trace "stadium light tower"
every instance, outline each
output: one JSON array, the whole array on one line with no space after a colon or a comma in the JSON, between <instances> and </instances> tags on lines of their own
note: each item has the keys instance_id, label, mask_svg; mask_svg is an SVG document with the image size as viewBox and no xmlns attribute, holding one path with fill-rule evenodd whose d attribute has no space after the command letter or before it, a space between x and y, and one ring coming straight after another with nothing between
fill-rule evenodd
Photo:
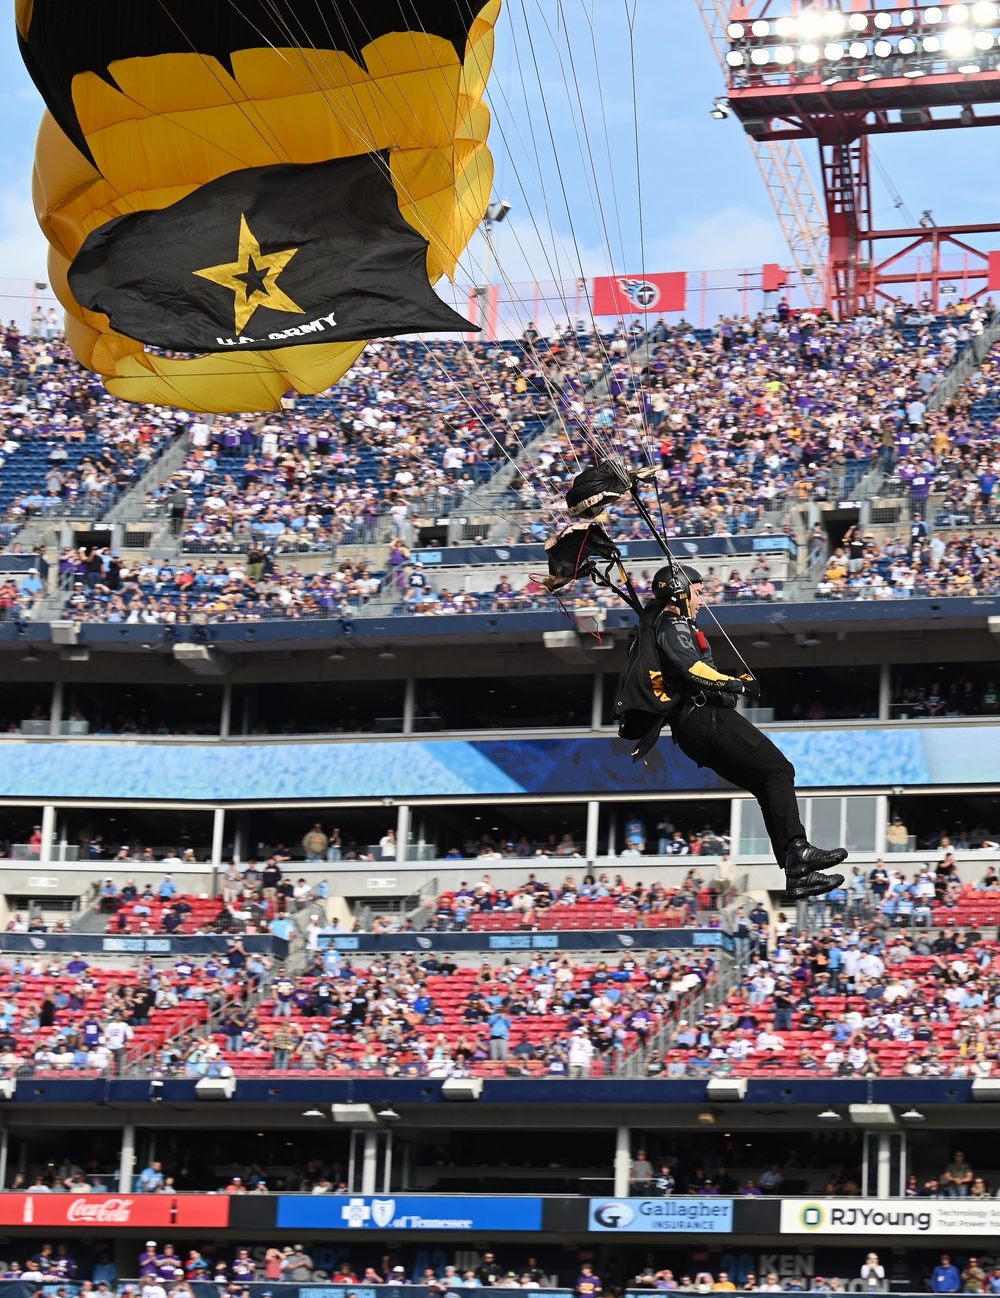
<instances>
[{"instance_id":1,"label":"stadium light tower","mask_svg":"<svg viewBox=\"0 0 1000 1298\"><path fill-rule=\"evenodd\" d=\"M726 27L727 104L753 142L815 141L819 148L829 238L824 287L826 304L841 317L895 295L901 285L917 283L918 274L899 265L906 255L928 251L931 269L920 275L937 310L943 285L957 273L942 268L942 252L956 248L979 261L964 271L965 278L982 282L971 298L999 285L991 284L989 255L965 241L965 237L1000 231L1000 223L936 225L878 230L873 227L868 137L1000 125L1000 10L994 0L942 5L903 6L876 0L844 0L804 5L795 0L754 0L733 5ZM886 239L901 245L879 262L875 246ZM1000 279L1000 266L994 262L994 280Z\"/></svg>"},{"instance_id":2,"label":"stadium light tower","mask_svg":"<svg viewBox=\"0 0 1000 1298\"><path fill-rule=\"evenodd\" d=\"M493 235L494 227L505 220L511 208L511 203L505 199L490 201L483 218L484 243L482 269L482 280L476 291L481 300L489 292L491 268L494 258Z\"/></svg>"}]
</instances>

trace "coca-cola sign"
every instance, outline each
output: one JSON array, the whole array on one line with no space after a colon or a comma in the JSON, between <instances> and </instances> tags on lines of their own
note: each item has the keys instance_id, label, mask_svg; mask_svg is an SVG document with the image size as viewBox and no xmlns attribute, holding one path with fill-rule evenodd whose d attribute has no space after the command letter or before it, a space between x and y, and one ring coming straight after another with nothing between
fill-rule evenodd
<instances>
[{"instance_id":1,"label":"coca-cola sign","mask_svg":"<svg viewBox=\"0 0 1000 1298\"><path fill-rule=\"evenodd\" d=\"M229 1201L227 1196L158 1194L106 1195L6 1194L0 1197L0 1226L46 1227L73 1226L86 1229L134 1228L166 1230L188 1229L196 1225L206 1227L226 1227L229 1219Z\"/></svg>"},{"instance_id":2,"label":"coca-cola sign","mask_svg":"<svg viewBox=\"0 0 1000 1298\"><path fill-rule=\"evenodd\" d=\"M81 1198L74 1199L67 1212L67 1220L72 1223L91 1223L95 1222L123 1224L129 1224L135 1200L131 1198L112 1198L96 1202Z\"/></svg>"}]
</instances>

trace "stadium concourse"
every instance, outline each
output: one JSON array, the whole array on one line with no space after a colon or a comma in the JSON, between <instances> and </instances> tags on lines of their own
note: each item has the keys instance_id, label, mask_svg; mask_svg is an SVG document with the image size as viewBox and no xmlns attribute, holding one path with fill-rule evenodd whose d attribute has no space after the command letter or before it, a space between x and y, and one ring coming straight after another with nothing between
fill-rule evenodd
<instances>
[{"instance_id":1,"label":"stadium concourse","mask_svg":"<svg viewBox=\"0 0 1000 1298\"><path fill-rule=\"evenodd\" d=\"M433 1298L467 1287L544 1288L581 1298L648 1292L1000 1292L1000 1151L993 1106L1000 1091L1000 691L997 684L996 321L991 303L958 302L940 314L899 304L844 322L782 308L701 328L661 322L489 342L388 341L369 347L338 387L261 417L202 416L115 401L74 363L54 323L29 338L9 328L0 355L0 655L0 881L0 1297L369 1298L376 1285ZM636 766L614 732L615 689L633 613L586 581L549 596L543 542L567 521L562 493L593 454L656 470L640 491L675 548L703 572L712 615L701 622L721 666L751 665L765 690L752 716L794 760L807 832L850 849L843 890L788 910L756 805L664 740ZM606 518L641 595L663 558L629 499Z\"/></svg>"}]
</instances>

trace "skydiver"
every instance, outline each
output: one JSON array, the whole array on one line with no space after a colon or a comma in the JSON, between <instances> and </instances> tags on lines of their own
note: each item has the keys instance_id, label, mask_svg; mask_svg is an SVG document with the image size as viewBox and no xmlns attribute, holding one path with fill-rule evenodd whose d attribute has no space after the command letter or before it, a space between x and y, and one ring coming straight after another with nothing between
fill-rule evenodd
<instances>
[{"instance_id":1,"label":"skydiver","mask_svg":"<svg viewBox=\"0 0 1000 1298\"><path fill-rule=\"evenodd\" d=\"M659 569L652 581L652 597L641 615L640 626L651 631L650 649L654 648L662 679L653 686L661 707L660 719L646 733L633 756L640 757L654 744L664 721L669 722L674 741L689 758L752 794L759 804L777 862L785 872L787 885L784 901L791 902L825 894L844 883L843 875L822 873L847 859L846 848L827 850L809 844L799 815L792 765L772 741L735 708L739 697L756 700L761 686L749 673L737 678L717 671L708 642L695 623L704 602L702 575L693 567L673 565ZM615 710L623 718L630 704L621 693ZM646 662L639 673L647 687L652 668ZM620 733L637 738L639 731L627 732L624 722Z\"/></svg>"}]
</instances>

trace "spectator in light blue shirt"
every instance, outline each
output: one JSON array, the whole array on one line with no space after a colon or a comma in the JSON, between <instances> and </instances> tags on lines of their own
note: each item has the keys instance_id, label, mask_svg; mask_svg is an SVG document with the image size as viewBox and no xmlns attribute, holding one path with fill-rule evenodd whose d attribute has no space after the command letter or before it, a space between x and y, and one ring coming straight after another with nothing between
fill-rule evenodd
<instances>
[{"instance_id":1,"label":"spectator in light blue shirt","mask_svg":"<svg viewBox=\"0 0 1000 1298\"><path fill-rule=\"evenodd\" d=\"M140 1175L139 1182L140 1191L144 1193L153 1193L157 1191L163 1186L165 1179L161 1163L153 1160L143 1171Z\"/></svg>"}]
</instances>

